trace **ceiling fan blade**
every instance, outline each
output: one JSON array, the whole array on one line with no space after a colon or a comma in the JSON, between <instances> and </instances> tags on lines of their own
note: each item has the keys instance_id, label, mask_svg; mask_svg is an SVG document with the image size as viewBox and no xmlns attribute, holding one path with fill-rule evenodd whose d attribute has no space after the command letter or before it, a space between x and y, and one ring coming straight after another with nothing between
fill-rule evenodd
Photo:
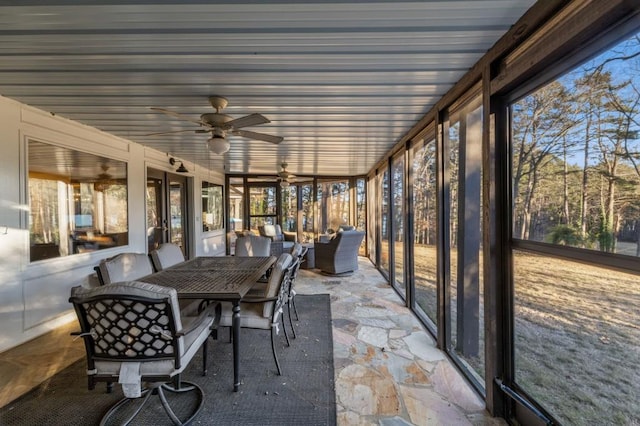
<instances>
[{"instance_id":1,"label":"ceiling fan blade","mask_svg":"<svg viewBox=\"0 0 640 426\"><path fill-rule=\"evenodd\" d=\"M232 132L235 135L241 136L246 138L264 141L274 144L278 144L283 141L283 137L249 131L243 130L237 130Z\"/></svg>"},{"instance_id":2,"label":"ceiling fan blade","mask_svg":"<svg viewBox=\"0 0 640 426\"><path fill-rule=\"evenodd\" d=\"M144 136L154 136L167 134L171 134L187 132L204 133L208 133L209 131L210 130L200 129L183 129L185 130L169 131L152 133L143 135Z\"/></svg>"},{"instance_id":3,"label":"ceiling fan blade","mask_svg":"<svg viewBox=\"0 0 640 426\"><path fill-rule=\"evenodd\" d=\"M207 127L211 127L209 124L201 120L196 120L182 114L169 110L162 108L154 107L150 107L151 110L159 112L187 121L203 126Z\"/></svg>"},{"instance_id":4,"label":"ceiling fan blade","mask_svg":"<svg viewBox=\"0 0 640 426\"><path fill-rule=\"evenodd\" d=\"M251 126L262 124L270 123L270 120L258 113L254 113L244 117L242 117L226 122L223 127L225 129L238 129Z\"/></svg>"}]
</instances>

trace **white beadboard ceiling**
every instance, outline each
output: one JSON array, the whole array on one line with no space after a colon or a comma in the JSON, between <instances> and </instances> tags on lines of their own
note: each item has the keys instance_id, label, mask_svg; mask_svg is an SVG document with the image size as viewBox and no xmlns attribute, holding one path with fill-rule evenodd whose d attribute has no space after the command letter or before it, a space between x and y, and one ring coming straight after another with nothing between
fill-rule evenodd
<instances>
[{"instance_id":1,"label":"white beadboard ceiling","mask_svg":"<svg viewBox=\"0 0 640 426\"><path fill-rule=\"evenodd\" d=\"M189 1L52 0L43 5L37 0L0 1L0 95L8 97L203 166L234 173L274 174L284 159L293 174L344 175L365 174L508 29L535 2L531 0L490 0L342 1L334 0L294 1L289 0ZM231 150L222 156L209 152L206 142L208 135L192 132L145 136L151 133L195 129L199 125L150 110L151 106L165 108L198 120L201 113L215 112L207 100L210 95L222 95L230 101L224 112L236 118L253 113L263 114L272 122L244 129L284 137L280 145L230 136Z\"/></svg>"}]
</instances>

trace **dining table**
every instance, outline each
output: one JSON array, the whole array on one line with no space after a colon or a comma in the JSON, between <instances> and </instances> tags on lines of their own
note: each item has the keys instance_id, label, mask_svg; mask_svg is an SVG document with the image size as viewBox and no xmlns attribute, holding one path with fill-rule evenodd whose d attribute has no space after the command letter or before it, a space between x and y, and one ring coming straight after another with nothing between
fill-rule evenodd
<instances>
[{"instance_id":1,"label":"dining table","mask_svg":"<svg viewBox=\"0 0 640 426\"><path fill-rule=\"evenodd\" d=\"M202 299L208 301L224 301L233 303L232 330L234 381L233 390L237 392L240 384L240 365L239 361L240 347L240 319L241 313L240 302L247 293L275 262L277 258L273 256L263 257L250 257L221 256L217 257L197 257L144 277L139 280L146 282L176 289L179 299Z\"/></svg>"}]
</instances>

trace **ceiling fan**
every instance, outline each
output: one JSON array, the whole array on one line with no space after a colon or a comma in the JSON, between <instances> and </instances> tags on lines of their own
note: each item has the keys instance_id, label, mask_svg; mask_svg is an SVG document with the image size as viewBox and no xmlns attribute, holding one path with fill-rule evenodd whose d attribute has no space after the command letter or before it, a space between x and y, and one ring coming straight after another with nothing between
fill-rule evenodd
<instances>
[{"instance_id":1,"label":"ceiling fan","mask_svg":"<svg viewBox=\"0 0 640 426\"><path fill-rule=\"evenodd\" d=\"M211 133L212 137L208 141L209 148L216 154L223 154L229 150L230 145L226 138L228 134L239 136L250 139L259 140L275 144L279 144L283 139L282 137L250 131L241 129L246 127L263 124L270 123L270 120L260 114L256 113L235 119L229 115L219 112L227 106L228 102L226 98L219 96L210 96L208 100L216 112L201 114L200 119L196 120L182 114L169 110L163 108L151 107L151 110L159 112L187 121L197 124L203 128L200 129L163 132L148 134L147 136L184 132L207 133Z\"/></svg>"},{"instance_id":2,"label":"ceiling fan","mask_svg":"<svg viewBox=\"0 0 640 426\"><path fill-rule=\"evenodd\" d=\"M283 161L281 164L281 170L277 174L280 179L284 181L286 181L290 183L293 178L295 178L295 176L289 172L287 171L288 163L287 163Z\"/></svg>"},{"instance_id":3,"label":"ceiling fan","mask_svg":"<svg viewBox=\"0 0 640 426\"><path fill-rule=\"evenodd\" d=\"M307 182L311 179L303 177L298 177L291 173L287 170L288 164L285 160L280 165L280 171L276 172L276 177L277 181L283 189L284 188L289 187L291 183ZM274 174L270 175L256 176L257 178L264 179L270 181L274 181Z\"/></svg>"},{"instance_id":4,"label":"ceiling fan","mask_svg":"<svg viewBox=\"0 0 640 426\"><path fill-rule=\"evenodd\" d=\"M280 166L281 166L281 170L277 173L279 185L284 188L288 187L292 183L297 182L296 176L291 173L287 170L288 164L287 162L283 161Z\"/></svg>"}]
</instances>

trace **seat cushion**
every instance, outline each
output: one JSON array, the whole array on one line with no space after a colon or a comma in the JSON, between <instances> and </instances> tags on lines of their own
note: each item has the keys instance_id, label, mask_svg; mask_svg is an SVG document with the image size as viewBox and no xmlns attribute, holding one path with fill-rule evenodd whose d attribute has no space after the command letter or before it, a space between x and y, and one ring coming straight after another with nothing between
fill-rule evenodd
<instances>
[{"instance_id":1,"label":"seat cushion","mask_svg":"<svg viewBox=\"0 0 640 426\"><path fill-rule=\"evenodd\" d=\"M167 360L149 361L140 362L140 375L144 377L154 375L171 377L182 372L188 365L191 360L208 337L210 333L209 329L215 320L211 317L204 321L196 328L181 338L182 342L183 351L180 368L176 369L174 359ZM93 374L104 375L119 375L122 362L110 361L95 361L96 372ZM183 324L187 327L191 322L196 320L198 317L183 317Z\"/></svg>"},{"instance_id":2,"label":"seat cushion","mask_svg":"<svg viewBox=\"0 0 640 426\"><path fill-rule=\"evenodd\" d=\"M155 270L160 271L169 267L185 261L184 254L178 245L170 243L166 243L161 245L157 250L153 250L150 254Z\"/></svg>"},{"instance_id":3,"label":"seat cushion","mask_svg":"<svg viewBox=\"0 0 640 426\"><path fill-rule=\"evenodd\" d=\"M263 317L263 303L241 303L240 308L240 326L243 328L270 329L271 317ZM228 303L223 303L220 324L222 326L232 326L232 304L227 302Z\"/></svg>"},{"instance_id":4,"label":"seat cushion","mask_svg":"<svg viewBox=\"0 0 640 426\"><path fill-rule=\"evenodd\" d=\"M153 273L153 268L150 259L146 254L140 253L122 253L100 262L99 267L101 274L105 284L135 280Z\"/></svg>"}]
</instances>

